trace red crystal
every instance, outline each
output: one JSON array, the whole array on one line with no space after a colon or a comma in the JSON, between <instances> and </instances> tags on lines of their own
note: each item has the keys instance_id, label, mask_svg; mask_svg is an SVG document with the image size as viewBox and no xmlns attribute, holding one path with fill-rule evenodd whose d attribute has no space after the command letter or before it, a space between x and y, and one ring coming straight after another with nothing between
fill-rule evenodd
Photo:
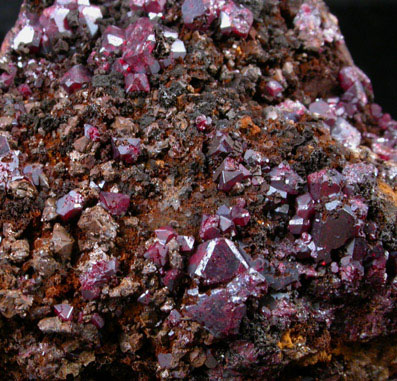
<instances>
[{"instance_id":1,"label":"red crystal","mask_svg":"<svg viewBox=\"0 0 397 381\"><path fill-rule=\"evenodd\" d=\"M180 246L180 250L183 252L189 252L193 251L194 247L195 239L193 236L177 236L177 241Z\"/></svg>"},{"instance_id":2,"label":"red crystal","mask_svg":"<svg viewBox=\"0 0 397 381\"><path fill-rule=\"evenodd\" d=\"M236 205L231 209L231 213L230 213L232 220L236 226L245 226L249 223L250 219L250 215L249 211L238 205Z\"/></svg>"},{"instance_id":3,"label":"red crystal","mask_svg":"<svg viewBox=\"0 0 397 381\"><path fill-rule=\"evenodd\" d=\"M82 86L90 82L91 80L91 75L89 71L82 65L75 65L68 71L64 75L61 80L61 84L69 94L70 94L82 88Z\"/></svg>"},{"instance_id":4,"label":"red crystal","mask_svg":"<svg viewBox=\"0 0 397 381\"><path fill-rule=\"evenodd\" d=\"M290 219L288 227L289 230L292 234L299 235L305 232L308 232L311 226L311 224L310 220L303 218L299 216L295 216Z\"/></svg>"},{"instance_id":5,"label":"red crystal","mask_svg":"<svg viewBox=\"0 0 397 381\"><path fill-rule=\"evenodd\" d=\"M234 303L229 293L223 289L216 289L207 294L200 295L198 300L195 304L186 306L186 315L192 319L202 324L216 337L223 337L238 334L241 321L246 313L246 308L244 304Z\"/></svg>"},{"instance_id":6,"label":"red crystal","mask_svg":"<svg viewBox=\"0 0 397 381\"><path fill-rule=\"evenodd\" d=\"M149 247L147 251L145 252L144 257L153 261L153 263L157 265L158 266L162 267L166 265L168 258L167 253L168 255L168 249L166 245L159 243L161 242L156 242L156 243Z\"/></svg>"},{"instance_id":7,"label":"red crystal","mask_svg":"<svg viewBox=\"0 0 397 381\"><path fill-rule=\"evenodd\" d=\"M129 164L137 162L139 156L141 152L140 143L140 139L136 138L125 138L127 139L119 138L112 138L113 156L114 159L119 159Z\"/></svg>"},{"instance_id":8,"label":"red crystal","mask_svg":"<svg viewBox=\"0 0 397 381\"><path fill-rule=\"evenodd\" d=\"M177 269L172 269L167 271L165 275L162 279L163 284L171 291L174 291L182 275L181 271Z\"/></svg>"},{"instance_id":9,"label":"red crystal","mask_svg":"<svg viewBox=\"0 0 397 381\"><path fill-rule=\"evenodd\" d=\"M98 128L88 124L85 124L84 127L84 135L89 139L94 142L96 142L100 140L100 134Z\"/></svg>"},{"instance_id":10,"label":"red crystal","mask_svg":"<svg viewBox=\"0 0 397 381\"><path fill-rule=\"evenodd\" d=\"M228 34L232 33L240 37L246 38L247 37L253 22L253 14L249 9L239 5L237 5L232 1L229 0L221 9L220 16L220 29L223 34Z\"/></svg>"},{"instance_id":11,"label":"red crystal","mask_svg":"<svg viewBox=\"0 0 397 381\"><path fill-rule=\"evenodd\" d=\"M155 230L155 233L158 239L161 244L165 244L169 242L172 239L177 237L177 234L174 229L169 226L165 226Z\"/></svg>"},{"instance_id":12,"label":"red crystal","mask_svg":"<svg viewBox=\"0 0 397 381\"><path fill-rule=\"evenodd\" d=\"M82 24L86 25L89 32L92 38L97 33L98 29L97 21L101 19L102 19L103 16L101 10L99 6L94 6L88 5L90 6L79 6L79 15L80 19L82 22Z\"/></svg>"},{"instance_id":13,"label":"red crystal","mask_svg":"<svg viewBox=\"0 0 397 381\"><path fill-rule=\"evenodd\" d=\"M80 275L81 292L84 299L89 300L93 300L99 297L101 292L101 288L116 274L117 270L117 260L115 259L108 260L110 261L101 260L95 263L90 267L88 271L84 272Z\"/></svg>"},{"instance_id":14,"label":"red crystal","mask_svg":"<svg viewBox=\"0 0 397 381\"><path fill-rule=\"evenodd\" d=\"M205 30L209 28L209 27L218 15L219 10L217 6L217 0L185 0L182 5L181 9L182 13L183 21L185 25L192 29L198 29Z\"/></svg>"},{"instance_id":15,"label":"red crystal","mask_svg":"<svg viewBox=\"0 0 397 381\"><path fill-rule=\"evenodd\" d=\"M220 166L216 171L214 175L215 181L219 177L218 189L226 192L231 190L235 184L251 176L251 174L242 164L238 164L234 159L228 157L224 160Z\"/></svg>"},{"instance_id":16,"label":"red crystal","mask_svg":"<svg viewBox=\"0 0 397 381\"><path fill-rule=\"evenodd\" d=\"M195 120L196 125L198 130L202 131L206 131L208 129L212 122L212 119L209 117L204 116L206 115L199 115Z\"/></svg>"},{"instance_id":17,"label":"red crystal","mask_svg":"<svg viewBox=\"0 0 397 381\"><path fill-rule=\"evenodd\" d=\"M206 240L212 239L220 236L219 225L219 216L215 215L209 215L203 214L200 228L199 235L201 239Z\"/></svg>"},{"instance_id":18,"label":"red crystal","mask_svg":"<svg viewBox=\"0 0 397 381\"><path fill-rule=\"evenodd\" d=\"M247 262L232 241L224 238L215 238L200 245L189 261L189 265L188 269L191 276L196 276L202 279L203 283L207 285L211 285L221 283L225 283L233 278L241 268L247 267Z\"/></svg>"},{"instance_id":19,"label":"red crystal","mask_svg":"<svg viewBox=\"0 0 397 381\"><path fill-rule=\"evenodd\" d=\"M335 211L332 215L322 216L324 215L317 215L313 222L313 226L311 232L314 242L318 247L323 248L328 251L342 247L348 240L354 236L355 232L354 226L356 221L354 213L347 205Z\"/></svg>"},{"instance_id":20,"label":"red crystal","mask_svg":"<svg viewBox=\"0 0 397 381\"><path fill-rule=\"evenodd\" d=\"M140 10L144 10L146 12L159 13L163 11L166 3L166 0L130 0L129 4L132 11Z\"/></svg>"},{"instance_id":21,"label":"red crystal","mask_svg":"<svg viewBox=\"0 0 397 381\"><path fill-rule=\"evenodd\" d=\"M358 67L352 66L347 67L343 67L339 73L339 79L340 85L345 92L353 85L357 82L359 82L370 92L372 92L372 87L370 79L366 75L365 73L361 71Z\"/></svg>"},{"instance_id":22,"label":"red crystal","mask_svg":"<svg viewBox=\"0 0 397 381\"><path fill-rule=\"evenodd\" d=\"M113 25L109 25L105 30L102 37L102 47L101 51L109 52L113 52L119 50L121 50L122 47L125 42L125 32L124 30Z\"/></svg>"},{"instance_id":23,"label":"red crystal","mask_svg":"<svg viewBox=\"0 0 397 381\"><path fill-rule=\"evenodd\" d=\"M301 184L303 183L303 179L288 165L290 164L281 163L280 165L272 169L269 174L270 176L271 186L276 189L286 192L293 195L298 194L299 189Z\"/></svg>"},{"instance_id":24,"label":"red crystal","mask_svg":"<svg viewBox=\"0 0 397 381\"><path fill-rule=\"evenodd\" d=\"M337 171L333 169L325 169L308 175L308 179L309 191L314 200L318 200L324 197L328 197L337 194L341 192L343 179L342 175Z\"/></svg>"},{"instance_id":25,"label":"red crystal","mask_svg":"<svg viewBox=\"0 0 397 381\"><path fill-rule=\"evenodd\" d=\"M73 312L74 308L68 304L58 304L54 306L54 310L58 317L63 321L71 321L73 318Z\"/></svg>"},{"instance_id":26,"label":"red crystal","mask_svg":"<svg viewBox=\"0 0 397 381\"><path fill-rule=\"evenodd\" d=\"M283 88L280 83L274 80L271 80L266 83L265 90L266 94L272 97L278 97L282 94Z\"/></svg>"},{"instance_id":27,"label":"red crystal","mask_svg":"<svg viewBox=\"0 0 397 381\"><path fill-rule=\"evenodd\" d=\"M100 197L101 205L113 215L120 216L126 213L129 207L130 203L130 196L125 194L112 192L101 192Z\"/></svg>"},{"instance_id":28,"label":"red crystal","mask_svg":"<svg viewBox=\"0 0 397 381\"><path fill-rule=\"evenodd\" d=\"M18 86L18 90L24 98L28 98L33 94L31 88L26 84L20 84L22 85Z\"/></svg>"},{"instance_id":29,"label":"red crystal","mask_svg":"<svg viewBox=\"0 0 397 381\"><path fill-rule=\"evenodd\" d=\"M208 154L212 156L212 155L216 155L222 153L229 153L233 152L234 143L233 141L228 134L221 132L217 131L217 132L214 138L211 142L209 148Z\"/></svg>"},{"instance_id":30,"label":"red crystal","mask_svg":"<svg viewBox=\"0 0 397 381\"><path fill-rule=\"evenodd\" d=\"M57 214L61 217L63 221L68 221L73 218L79 215L83 209L84 199L80 194L73 190L69 192L69 193L57 200L56 204L56 208Z\"/></svg>"},{"instance_id":31,"label":"red crystal","mask_svg":"<svg viewBox=\"0 0 397 381\"><path fill-rule=\"evenodd\" d=\"M148 79L146 74L142 73L138 73L134 74L128 74L125 79L125 89L127 93L141 92L148 92L150 91L150 87Z\"/></svg>"},{"instance_id":32,"label":"red crystal","mask_svg":"<svg viewBox=\"0 0 397 381\"><path fill-rule=\"evenodd\" d=\"M313 215L315 211L315 203L310 193L304 193L306 194L297 197L296 200L296 215L305 219L308 219L313 216Z\"/></svg>"},{"instance_id":33,"label":"red crystal","mask_svg":"<svg viewBox=\"0 0 397 381\"><path fill-rule=\"evenodd\" d=\"M32 164L24 167L23 172L23 173L31 182L33 184L36 186L41 186L45 185L48 186L47 180L44 177L43 166L40 164Z\"/></svg>"}]
</instances>

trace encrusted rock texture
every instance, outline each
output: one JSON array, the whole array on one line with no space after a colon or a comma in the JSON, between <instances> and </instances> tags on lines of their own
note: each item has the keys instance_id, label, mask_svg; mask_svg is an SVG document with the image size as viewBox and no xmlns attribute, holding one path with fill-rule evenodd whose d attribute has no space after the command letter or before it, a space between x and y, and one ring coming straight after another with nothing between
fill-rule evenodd
<instances>
[{"instance_id":1,"label":"encrusted rock texture","mask_svg":"<svg viewBox=\"0 0 397 381\"><path fill-rule=\"evenodd\" d=\"M397 377L396 295L397 291L397 166L397 123L375 103L370 79L353 63L335 18L321 0L74 0L25 0L17 23L2 45L0 61L0 380L146 380L388 380Z\"/></svg>"}]
</instances>

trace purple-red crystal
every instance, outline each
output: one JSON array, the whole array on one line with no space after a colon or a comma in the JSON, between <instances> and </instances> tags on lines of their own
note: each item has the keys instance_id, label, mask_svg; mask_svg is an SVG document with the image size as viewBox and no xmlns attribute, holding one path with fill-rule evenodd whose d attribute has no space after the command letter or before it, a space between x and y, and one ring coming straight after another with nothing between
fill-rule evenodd
<instances>
[{"instance_id":1,"label":"purple-red crystal","mask_svg":"<svg viewBox=\"0 0 397 381\"><path fill-rule=\"evenodd\" d=\"M164 226L155 230L155 232L156 236L161 244L165 244L169 242L172 239L177 237L177 234L173 228L169 226Z\"/></svg>"},{"instance_id":2,"label":"purple-red crystal","mask_svg":"<svg viewBox=\"0 0 397 381\"><path fill-rule=\"evenodd\" d=\"M149 92L150 90L150 85L146 74L142 73L137 73L135 74L131 73L126 76L125 81L125 89L127 93L142 92Z\"/></svg>"},{"instance_id":3,"label":"purple-red crystal","mask_svg":"<svg viewBox=\"0 0 397 381\"><path fill-rule=\"evenodd\" d=\"M282 163L280 165L272 169L269 174L270 176L270 183L273 188L286 192L293 195L298 194L299 189L304 180L287 164Z\"/></svg>"},{"instance_id":4,"label":"purple-red crystal","mask_svg":"<svg viewBox=\"0 0 397 381\"><path fill-rule=\"evenodd\" d=\"M211 215L203 214L200 228L199 235L201 239L206 240L212 239L220 236L219 225L219 216L217 215Z\"/></svg>"},{"instance_id":5,"label":"purple-red crystal","mask_svg":"<svg viewBox=\"0 0 397 381\"><path fill-rule=\"evenodd\" d=\"M297 197L295 203L296 201L296 215L302 218L307 219L313 216L313 215L315 211L315 203L310 193L306 193L302 195Z\"/></svg>"},{"instance_id":6,"label":"purple-red crystal","mask_svg":"<svg viewBox=\"0 0 397 381\"><path fill-rule=\"evenodd\" d=\"M100 199L101 205L113 215L119 216L125 214L129 208L130 202L130 196L122 193L108 192L100 192Z\"/></svg>"},{"instance_id":7,"label":"purple-red crystal","mask_svg":"<svg viewBox=\"0 0 397 381\"><path fill-rule=\"evenodd\" d=\"M73 312L74 308L71 305L67 304L58 304L54 306L54 310L57 316L63 321L71 321L73 318Z\"/></svg>"},{"instance_id":8,"label":"purple-red crystal","mask_svg":"<svg viewBox=\"0 0 397 381\"><path fill-rule=\"evenodd\" d=\"M156 265L161 267L165 266L168 260L168 247L163 244L159 242L156 242L148 248L149 249L145 252L144 257L151 260Z\"/></svg>"},{"instance_id":9,"label":"purple-red crystal","mask_svg":"<svg viewBox=\"0 0 397 381\"><path fill-rule=\"evenodd\" d=\"M233 242L228 239L222 238L215 238L200 245L189 261L189 272L192 277L196 276L202 279L203 283L207 285L211 285L220 283L224 283L231 280L241 268L247 267L247 263L243 256Z\"/></svg>"},{"instance_id":10,"label":"purple-red crystal","mask_svg":"<svg viewBox=\"0 0 397 381\"><path fill-rule=\"evenodd\" d=\"M73 218L78 216L83 209L84 199L82 195L77 192L72 190L69 193L57 200L56 205L56 210L57 214L61 217L63 221L68 221Z\"/></svg>"},{"instance_id":11,"label":"purple-red crystal","mask_svg":"<svg viewBox=\"0 0 397 381\"><path fill-rule=\"evenodd\" d=\"M231 296L227 290L221 289L216 289L207 294L200 295L198 301L194 304L187 306L185 312L187 316L201 324L216 337L223 337L238 334L242 318L246 315L246 306L243 304L233 302Z\"/></svg>"},{"instance_id":12,"label":"purple-red crystal","mask_svg":"<svg viewBox=\"0 0 397 381\"><path fill-rule=\"evenodd\" d=\"M232 207L230 214L231 218L233 222L236 226L245 226L249 223L250 219L250 215L249 211L242 207L238 205Z\"/></svg>"},{"instance_id":13,"label":"purple-red crystal","mask_svg":"<svg viewBox=\"0 0 397 381\"><path fill-rule=\"evenodd\" d=\"M253 14L249 9L244 7L240 5L236 5L234 2L229 0L221 9L220 16L220 27L221 33L226 34L232 33L240 37L246 38L247 37L253 22Z\"/></svg>"},{"instance_id":14,"label":"purple-red crystal","mask_svg":"<svg viewBox=\"0 0 397 381\"><path fill-rule=\"evenodd\" d=\"M195 239L193 236L182 236L178 235L177 237L177 241L180 247L180 251L185 252L189 252L193 251L194 247Z\"/></svg>"},{"instance_id":15,"label":"purple-red crystal","mask_svg":"<svg viewBox=\"0 0 397 381\"><path fill-rule=\"evenodd\" d=\"M91 140L91 141L96 142L100 140L100 134L98 128L89 124L85 124L84 127L84 136Z\"/></svg>"},{"instance_id":16,"label":"purple-red crystal","mask_svg":"<svg viewBox=\"0 0 397 381\"><path fill-rule=\"evenodd\" d=\"M107 261L101 260L91 265L91 267L80 275L81 292L84 299L89 300L93 300L99 297L102 288L105 284L109 282L112 277L116 274L118 265L116 259L111 259Z\"/></svg>"},{"instance_id":17,"label":"purple-red crystal","mask_svg":"<svg viewBox=\"0 0 397 381\"><path fill-rule=\"evenodd\" d=\"M112 138L113 155L114 159L119 159L129 164L135 163L138 159L141 152L141 143L140 139L136 138Z\"/></svg>"},{"instance_id":18,"label":"purple-red crystal","mask_svg":"<svg viewBox=\"0 0 397 381\"><path fill-rule=\"evenodd\" d=\"M104 327L105 323L104 319L98 313L94 313L91 318L91 323L97 327L98 329L102 329Z\"/></svg>"},{"instance_id":19,"label":"purple-red crystal","mask_svg":"<svg viewBox=\"0 0 397 381\"><path fill-rule=\"evenodd\" d=\"M89 71L82 65L75 65L68 71L64 75L61 80L61 84L69 94L70 94L82 88L83 86L91 81L91 75Z\"/></svg>"},{"instance_id":20,"label":"purple-red crystal","mask_svg":"<svg viewBox=\"0 0 397 381\"><path fill-rule=\"evenodd\" d=\"M278 97L282 94L283 88L280 83L274 80L271 80L267 82L265 88L266 95L268 95L272 97Z\"/></svg>"},{"instance_id":21,"label":"purple-red crystal","mask_svg":"<svg viewBox=\"0 0 397 381\"><path fill-rule=\"evenodd\" d=\"M308 175L308 179L309 191L314 200L320 200L321 198L328 197L340 193L342 189L343 185L343 178L341 174L337 171L333 169L324 169L317 172Z\"/></svg>"}]
</instances>

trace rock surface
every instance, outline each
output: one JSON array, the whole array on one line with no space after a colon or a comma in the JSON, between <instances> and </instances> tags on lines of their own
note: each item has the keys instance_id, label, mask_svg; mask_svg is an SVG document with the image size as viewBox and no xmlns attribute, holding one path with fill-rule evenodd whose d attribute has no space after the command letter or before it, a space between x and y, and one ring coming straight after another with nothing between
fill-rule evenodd
<instances>
[{"instance_id":1,"label":"rock surface","mask_svg":"<svg viewBox=\"0 0 397 381\"><path fill-rule=\"evenodd\" d=\"M0 374L11 380L176 380L387 380L396 378L397 337L396 306L397 282L397 123L375 103L370 79L353 63L335 19L321 0L25 0L18 21L2 45L0 61Z\"/></svg>"}]
</instances>

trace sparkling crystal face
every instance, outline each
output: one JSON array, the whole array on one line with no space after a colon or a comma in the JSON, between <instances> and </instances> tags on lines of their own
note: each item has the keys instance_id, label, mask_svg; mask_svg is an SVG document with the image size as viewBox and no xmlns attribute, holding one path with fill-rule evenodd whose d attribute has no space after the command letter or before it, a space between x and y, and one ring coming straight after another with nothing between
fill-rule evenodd
<instances>
[{"instance_id":1,"label":"sparkling crystal face","mask_svg":"<svg viewBox=\"0 0 397 381\"><path fill-rule=\"evenodd\" d=\"M61 79L60 83L69 94L71 94L80 89L86 84L88 84L91 80L91 75L89 71L82 65L74 65L71 69L67 71Z\"/></svg>"},{"instance_id":2,"label":"sparkling crystal face","mask_svg":"<svg viewBox=\"0 0 397 381\"><path fill-rule=\"evenodd\" d=\"M102 206L107 210L113 215L119 216L124 215L127 211L129 207L130 203L130 196L121 193L107 192L101 192L99 198Z\"/></svg>"},{"instance_id":3,"label":"sparkling crystal face","mask_svg":"<svg viewBox=\"0 0 397 381\"><path fill-rule=\"evenodd\" d=\"M56 211L63 221L68 221L78 216L82 212L84 203L84 199L78 192L74 191L70 191L69 193L57 200L56 205Z\"/></svg>"},{"instance_id":4,"label":"sparkling crystal face","mask_svg":"<svg viewBox=\"0 0 397 381\"><path fill-rule=\"evenodd\" d=\"M87 271L83 272L80 276L81 291L82 297L86 300L92 300L97 299L100 295L103 286L110 281L111 278L116 274L118 265L116 259L109 260L100 260L92 264Z\"/></svg>"},{"instance_id":5,"label":"sparkling crystal face","mask_svg":"<svg viewBox=\"0 0 397 381\"><path fill-rule=\"evenodd\" d=\"M67 304L58 304L54 306L54 310L57 316L63 321L71 321L73 318L73 313L74 309L71 305Z\"/></svg>"},{"instance_id":6,"label":"sparkling crystal face","mask_svg":"<svg viewBox=\"0 0 397 381\"><path fill-rule=\"evenodd\" d=\"M246 261L232 241L222 238L215 238L200 245L195 254L189 259L189 272L191 276L196 276L202 279L203 283L207 285L211 285L219 283L224 283L232 279L240 269L248 266Z\"/></svg>"}]
</instances>

